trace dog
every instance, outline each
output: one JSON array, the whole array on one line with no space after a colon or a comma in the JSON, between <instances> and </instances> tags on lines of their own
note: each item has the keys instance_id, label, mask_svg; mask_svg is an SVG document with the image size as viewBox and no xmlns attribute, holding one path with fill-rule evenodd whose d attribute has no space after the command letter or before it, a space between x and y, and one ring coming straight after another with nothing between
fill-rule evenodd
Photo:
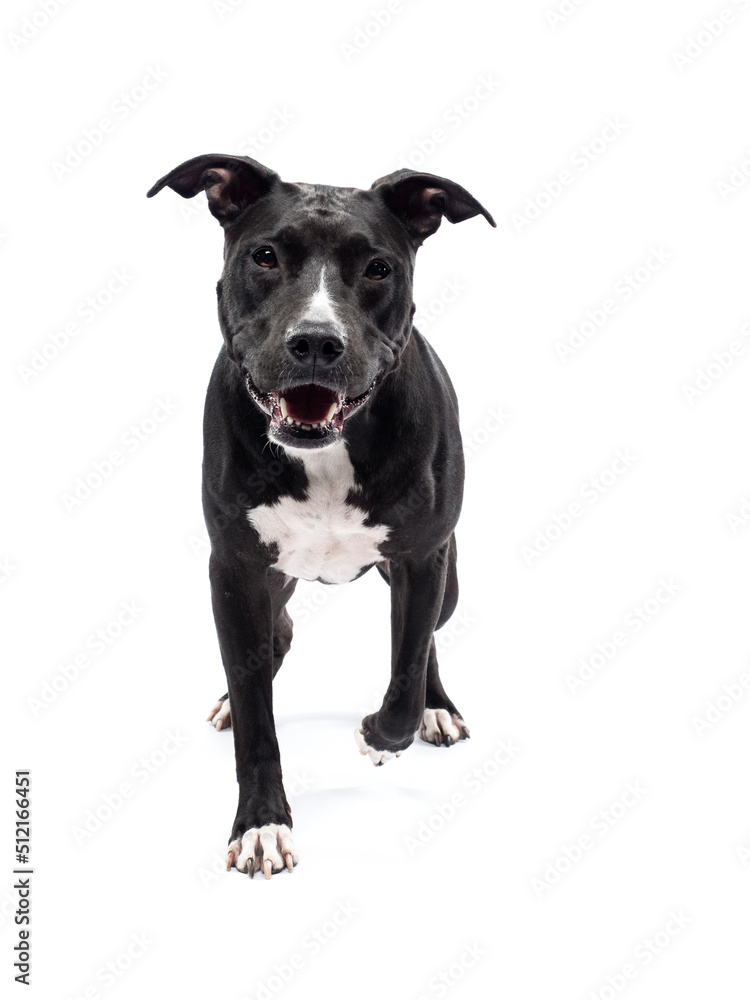
<instances>
[{"instance_id":1,"label":"dog","mask_svg":"<svg viewBox=\"0 0 750 1000\"><path fill-rule=\"evenodd\" d=\"M298 579L341 585L376 567L391 589L392 676L380 710L365 717L354 734L359 751L377 765L401 755L417 734L428 743L447 746L469 737L468 727L441 684L433 635L454 613L458 592L454 531L462 502L464 468L456 396L445 368L428 342L413 327L413 274L417 248L447 219L454 224L480 215L495 227L491 214L459 184L435 175L402 169L376 180L369 190L284 182L275 172L245 156L206 154L186 161L161 178L147 193L150 198L167 186L186 199L205 190L210 211L224 229L224 270L216 288L223 345L210 378L204 413L203 507L211 546L209 570L214 618L229 689L208 715L217 730L232 725L240 799L228 844L227 869L268 877L297 865L273 716L272 684L292 641L292 622L286 608Z\"/></svg>"}]
</instances>

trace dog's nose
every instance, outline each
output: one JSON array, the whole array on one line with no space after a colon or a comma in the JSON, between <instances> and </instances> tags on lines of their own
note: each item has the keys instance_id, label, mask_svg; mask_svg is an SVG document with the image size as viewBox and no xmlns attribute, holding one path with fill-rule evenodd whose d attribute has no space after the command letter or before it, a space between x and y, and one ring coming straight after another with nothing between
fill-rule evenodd
<instances>
[{"instance_id":1,"label":"dog's nose","mask_svg":"<svg viewBox=\"0 0 750 1000\"><path fill-rule=\"evenodd\" d=\"M334 363L344 351L344 343L336 328L332 324L324 323L308 324L298 325L287 337L287 348L296 361L302 365L310 367L318 365L328 366Z\"/></svg>"}]
</instances>

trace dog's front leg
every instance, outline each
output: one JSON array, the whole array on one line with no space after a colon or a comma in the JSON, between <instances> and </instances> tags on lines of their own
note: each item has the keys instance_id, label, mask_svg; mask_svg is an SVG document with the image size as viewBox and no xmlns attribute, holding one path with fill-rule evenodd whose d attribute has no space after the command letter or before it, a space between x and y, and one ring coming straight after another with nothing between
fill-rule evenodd
<instances>
[{"instance_id":1,"label":"dog's front leg","mask_svg":"<svg viewBox=\"0 0 750 1000\"><path fill-rule=\"evenodd\" d=\"M292 818L283 787L279 751L273 718L272 683L274 662L272 604L267 573L250 565L224 562L212 554L210 568L213 610L228 684L239 791L239 803L228 847L228 871L233 865L252 876L256 870L262 870L266 878L286 867L290 870L298 860L291 837Z\"/></svg>"},{"instance_id":2,"label":"dog's front leg","mask_svg":"<svg viewBox=\"0 0 750 1000\"><path fill-rule=\"evenodd\" d=\"M361 753L368 756L377 766L398 755L412 743L425 711L427 665L433 635L441 609L445 590L449 547L447 543L424 560L389 558L391 598L392 656L391 679L380 710L364 718L355 735Z\"/></svg>"}]
</instances>

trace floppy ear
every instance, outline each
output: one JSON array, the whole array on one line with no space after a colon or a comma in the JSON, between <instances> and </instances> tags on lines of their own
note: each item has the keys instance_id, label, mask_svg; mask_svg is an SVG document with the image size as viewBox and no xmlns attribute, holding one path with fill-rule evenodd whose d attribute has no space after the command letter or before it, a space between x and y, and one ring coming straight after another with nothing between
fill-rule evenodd
<instances>
[{"instance_id":1,"label":"floppy ear","mask_svg":"<svg viewBox=\"0 0 750 1000\"><path fill-rule=\"evenodd\" d=\"M402 222L409 233L420 241L433 234L438 228L444 215L451 223L462 222L481 213L494 228L496 223L485 208L461 186L445 178L430 174L402 169L376 180L371 187L379 191L386 205Z\"/></svg>"},{"instance_id":2,"label":"floppy ear","mask_svg":"<svg viewBox=\"0 0 750 1000\"><path fill-rule=\"evenodd\" d=\"M184 162L159 180L147 193L147 197L152 197L167 185L184 198L190 198L205 189L210 210L223 226L230 225L247 206L270 191L271 187L280 180L276 173L248 157L219 154L205 154Z\"/></svg>"}]
</instances>

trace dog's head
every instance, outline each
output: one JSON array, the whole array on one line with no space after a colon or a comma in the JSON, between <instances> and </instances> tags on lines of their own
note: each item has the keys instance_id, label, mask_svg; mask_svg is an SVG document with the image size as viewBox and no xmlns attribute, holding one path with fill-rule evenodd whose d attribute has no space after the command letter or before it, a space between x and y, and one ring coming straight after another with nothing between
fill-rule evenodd
<instances>
[{"instance_id":1,"label":"dog's head","mask_svg":"<svg viewBox=\"0 0 750 1000\"><path fill-rule=\"evenodd\" d=\"M228 355L241 372L253 401L269 417L269 438L287 447L306 448L326 446L340 438L345 420L363 406L377 385L396 365L410 334L413 313L412 286L415 253L425 238L437 230L444 215L453 224L481 214L494 226L492 216L464 189L448 179L403 169L381 178L368 190L282 182L277 174L248 157L208 154L186 161L157 182L148 193L149 198L167 186L188 199L205 190L209 208L225 230L224 272L218 286L220 321Z\"/></svg>"}]
</instances>

